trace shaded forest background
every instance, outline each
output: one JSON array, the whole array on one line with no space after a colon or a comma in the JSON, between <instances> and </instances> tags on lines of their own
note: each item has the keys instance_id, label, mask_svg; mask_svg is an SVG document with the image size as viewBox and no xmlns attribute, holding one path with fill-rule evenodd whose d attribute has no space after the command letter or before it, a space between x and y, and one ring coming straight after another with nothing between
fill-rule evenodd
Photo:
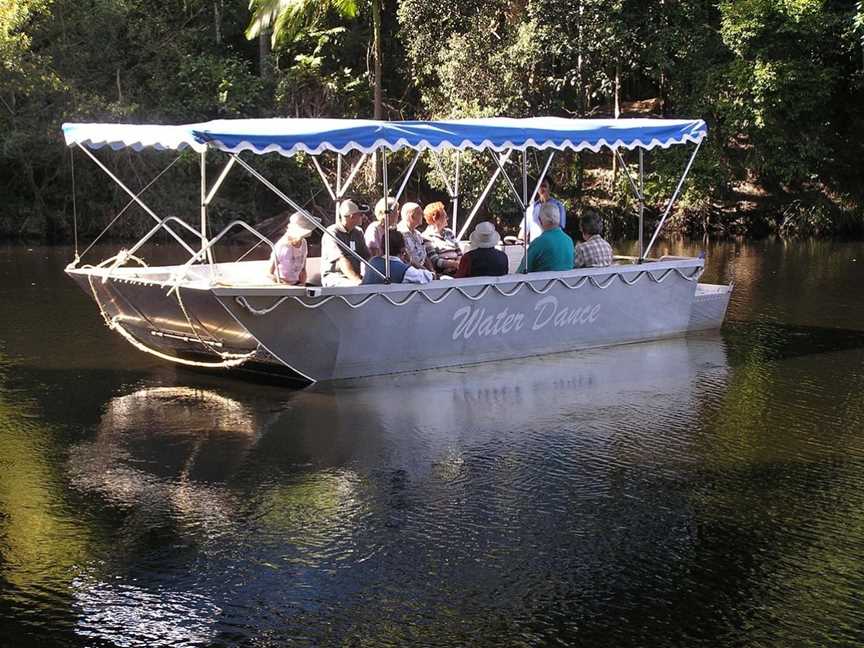
<instances>
[{"instance_id":1,"label":"shaded forest background","mask_svg":"<svg viewBox=\"0 0 864 648\"><path fill-rule=\"evenodd\" d=\"M376 49L381 63L379 108L388 119L558 115L571 117L656 115L705 118L710 129L675 214L674 226L689 233L807 236L864 236L864 113L864 3L833 0L475 0L343 0L327 2L283 1L290 10L277 39L263 26L259 37L246 38L254 10L267 9L266 1L223 0L0 0L0 236L69 242L72 228L72 165L59 126L66 121L191 122L223 117L295 116L371 117L375 109ZM613 236L631 235L636 225L624 175L614 169L610 153L562 155L551 170L557 193L576 211L588 204L601 208ZM127 200L80 152L75 157L76 208L82 236L95 234L111 221ZM198 219L198 158L186 152L144 196L160 212ZM210 212L217 224L238 216L256 222L282 210L262 186L239 175L228 184ZM260 158L263 169L302 202L326 216L333 212L328 195L313 182L308 160L271 155ZM137 192L178 156L171 153L99 153L100 157ZM650 154L646 190L654 216L685 165L686 150ZM407 195L425 200L439 197L443 188L432 168L421 168ZM489 160L467 156L463 183L479 193ZM129 237L149 226L135 207L119 219L114 233ZM489 208L506 222L516 218L501 185ZM377 198L368 172L357 184L358 198Z\"/></svg>"}]
</instances>

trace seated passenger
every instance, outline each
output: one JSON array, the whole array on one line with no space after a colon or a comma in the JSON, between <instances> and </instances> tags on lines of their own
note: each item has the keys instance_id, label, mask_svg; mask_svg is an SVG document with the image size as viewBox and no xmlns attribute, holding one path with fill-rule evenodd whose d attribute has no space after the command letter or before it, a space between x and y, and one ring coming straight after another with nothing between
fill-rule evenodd
<instances>
[{"instance_id":1,"label":"seated passenger","mask_svg":"<svg viewBox=\"0 0 864 648\"><path fill-rule=\"evenodd\" d=\"M362 280L360 269L361 262L335 242L334 237L363 259L368 260L370 256L361 231L358 226L362 218L362 213L357 205L351 200L345 200L340 204L337 222L327 228L329 235L325 234L322 238L321 261L322 286L352 286L360 284Z\"/></svg>"},{"instance_id":2,"label":"seated passenger","mask_svg":"<svg viewBox=\"0 0 864 648\"><path fill-rule=\"evenodd\" d=\"M291 285L303 284L307 281L306 262L308 251L305 239L314 229L319 220L314 218L315 223L312 222L299 211L291 215L284 234L278 239L274 245L270 260L269 274L274 281Z\"/></svg>"},{"instance_id":3,"label":"seated passenger","mask_svg":"<svg viewBox=\"0 0 864 648\"><path fill-rule=\"evenodd\" d=\"M473 248L462 256L455 278L487 276L502 276L508 274L508 256L502 251L495 248L500 241L500 237L491 222L482 222L477 225L469 237Z\"/></svg>"},{"instance_id":4,"label":"seated passenger","mask_svg":"<svg viewBox=\"0 0 864 648\"><path fill-rule=\"evenodd\" d=\"M564 231L566 223L566 211L563 204L556 199L551 197L550 190L550 181L545 177L541 182L538 189L536 200L529 205L519 229L518 239L525 240L525 221L527 220L529 225L528 229L529 243L540 236L543 232L539 219L539 213L542 206L548 202L555 205L559 212L559 227Z\"/></svg>"},{"instance_id":5,"label":"seated passenger","mask_svg":"<svg viewBox=\"0 0 864 648\"><path fill-rule=\"evenodd\" d=\"M560 215L557 206L547 201L541 207L539 216L542 232L540 236L530 242L527 253L527 272L561 271L573 269L574 256L573 241L559 226ZM517 271L521 273L525 271L525 260L524 258Z\"/></svg>"},{"instance_id":6,"label":"seated passenger","mask_svg":"<svg viewBox=\"0 0 864 648\"><path fill-rule=\"evenodd\" d=\"M453 231L448 228L448 216L442 202L437 202L427 205L424 209L424 217L428 225L422 234L425 240L426 252L434 270L441 274L454 275L459 266L459 262L462 255L461 249Z\"/></svg>"},{"instance_id":7,"label":"seated passenger","mask_svg":"<svg viewBox=\"0 0 864 648\"><path fill-rule=\"evenodd\" d=\"M394 197L380 199L376 204L374 211L375 217L375 221L368 225L365 232L365 241L369 251L372 256L377 256L383 253L383 239L385 228L385 215L387 222L387 226L390 230L397 227L399 215L399 203ZM389 204L389 211L386 209Z\"/></svg>"},{"instance_id":8,"label":"seated passenger","mask_svg":"<svg viewBox=\"0 0 864 648\"><path fill-rule=\"evenodd\" d=\"M599 214L592 210L586 210L579 219L582 236L585 242L575 243L575 268L594 267L605 267L613 264L613 251L611 245L601 236L602 230L602 220Z\"/></svg>"},{"instance_id":9,"label":"seated passenger","mask_svg":"<svg viewBox=\"0 0 864 648\"><path fill-rule=\"evenodd\" d=\"M404 248L404 239L401 233L395 230L388 230L387 235L389 243L390 277L391 283L405 283L426 284L434 279L434 275L427 270L411 266L407 261L407 255ZM385 283L383 278L368 268L364 268L363 284L381 284ZM370 264L382 274L386 274L386 264L384 255L377 255L370 260Z\"/></svg>"},{"instance_id":10,"label":"seated passenger","mask_svg":"<svg viewBox=\"0 0 864 648\"><path fill-rule=\"evenodd\" d=\"M407 256L410 264L418 268L424 268L431 271L433 269L427 255L423 236L417 229L423 219L423 210L417 203L407 202L401 209L401 220L396 229L403 235Z\"/></svg>"}]
</instances>

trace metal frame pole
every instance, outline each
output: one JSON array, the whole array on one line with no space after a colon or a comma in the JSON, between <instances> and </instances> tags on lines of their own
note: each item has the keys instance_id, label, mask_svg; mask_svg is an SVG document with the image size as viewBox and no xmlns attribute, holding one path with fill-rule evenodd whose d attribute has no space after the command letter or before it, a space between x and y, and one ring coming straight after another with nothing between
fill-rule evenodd
<instances>
[{"instance_id":1,"label":"metal frame pole","mask_svg":"<svg viewBox=\"0 0 864 648\"><path fill-rule=\"evenodd\" d=\"M509 176L504 170L502 165L498 158L493 151L490 150L490 153L493 159L496 163L504 176L506 181L514 196L522 209L524 210L525 206L521 198L512 181Z\"/></svg>"},{"instance_id":2,"label":"metal frame pole","mask_svg":"<svg viewBox=\"0 0 864 648\"><path fill-rule=\"evenodd\" d=\"M342 193L341 185L342 169L342 154L338 152L337 157L336 184L335 188L334 209L335 210L334 217L334 223L338 222L339 211Z\"/></svg>"},{"instance_id":3,"label":"metal frame pole","mask_svg":"<svg viewBox=\"0 0 864 648\"><path fill-rule=\"evenodd\" d=\"M644 198L644 151L641 147L639 150L639 228L638 236L639 254L640 263L643 258L644 240L644 209L645 205Z\"/></svg>"},{"instance_id":4,"label":"metal frame pole","mask_svg":"<svg viewBox=\"0 0 864 648\"><path fill-rule=\"evenodd\" d=\"M201 222L200 226L201 238L201 251L207 249L206 256L207 260L210 266L210 271L212 276L214 260L211 246L207 246L207 241L208 207L209 203L206 180L206 161L207 147L201 151L200 158L201 192Z\"/></svg>"},{"instance_id":5,"label":"metal frame pole","mask_svg":"<svg viewBox=\"0 0 864 648\"><path fill-rule=\"evenodd\" d=\"M527 202L528 184L528 169L527 148L523 150L522 163L523 204L522 207L523 217L526 227L525 235L523 238L523 263L524 273L527 274L528 272L527 254L528 250L528 235L527 208L524 204Z\"/></svg>"},{"instance_id":6,"label":"metal frame pole","mask_svg":"<svg viewBox=\"0 0 864 648\"><path fill-rule=\"evenodd\" d=\"M468 228L472 222L477 212L483 204L489 192L494 185L503 168L502 164L507 164L514 149L509 149L501 158L501 163L495 171L472 209L461 230L458 235L457 240L462 240Z\"/></svg>"},{"instance_id":7,"label":"metal frame pole","mask_svg":"<svg viewBox=\"0 0 864 648\"><path fill-rule=\"evenodd\" d=\"M395 196L396 200L399 201L406 186L420 157L421 151L417 150L412 160L401 184Z\"/></svg>"},{"instance_id":8,"label":"metal frame pole","mask_svg":"<svg viewBox=\"0 0 864 648\"><path fill-rule=\"evenodd\" d=\"M390 284L390 257L389 234L389 218L390 214L389 203L389 190L387 166L386 148L382 147L382 178L384 191L385 211L385 216L384 221L385 231L383 236L385 268L385 277L386 283Z\"/></svg>"},{"instance_id":9,"label":"metal frame pole","mask_svg":"<svg viewBox=\"0 0 864 648\"><path fill-rule=\"evenodd\" d=\"M229 158L228 162L211 188L204 201L205 204L209 206L233 166L235 162L233 158Z\"/></svg>"},{"instance_id":10,"label":"metal frame pole","mask_svg":"<svg viewBox=\"0 0 864 648\"><path fill-rule=\"evenodd\" d=\"M381 273L365 259L358 254L326 228L306 210L280 190L244 160L236 153L231 154L242 167L246 169L249 173L281 199L293 209L304 216L314 227L325 235L333 239L336 244L343 250L380 276L382 278L386 277Z\"/></svg>"},{"instance_id":11,"label":"metal frame pole","mask_svg":"<svg viewBox=\"0 0 864 648\"><path fill-rule=\"evenodd\" d=\"M97 158L85 147L78 143L76 145L89 157L119 186L149 215L158 223L162 224L163 220L157 215L130 189ZM188 252L193 255L196 253L176 232L166 225L163 224L164 229Z\"/></svg>"},{"instance_id":12,"label":"metal frame pole","mask_svg":"<svg viewBox=\"0 0 864 648\"><path fill-rule=\"evenodd\" d=\"M458 230L458 215L459 203L460 181L461 151L457 149L456 154L456 163L454 187L454 195L452 196L453 228L454 232Z\"/></svg>"},{"instance_id":13,"label":"metal frame pole","mask_svg":"<svg viewBox=\"0 0 864 648\"><path fill-rule=\"evenodd\" d=\"M339 199L342 199L347 191L350 187L355 177L359 170L365 163L368 157L368 153L363 153L358 161L354 166L345 181L342 185L337 195Z\"/></svg>"},{"instance_id":14,"label":"metal frame pole","mask_svg":"<svg viewBox=\"0 0 864 648\"><path fill-rule=\"evenodd\" d=\"M542 171L539 176L536 184L532 193L530 200L528 202L528 207L534 202L539 191L539 188L543 181L546 177L547 173L555 154L555 150L551 150L549 155Z\"/></svg>"},{"instance_id":15,"label":"metal frame pole","mask_svg":"<svg viewBox=\"0 0 864 648\"><path fill-rule=\"evenodd\" d=\"M640 261L645 259L648 255L661 230L667 219L689 172L693 162L701 146L702 139L697 144L695 149L688 162L683 174L680 179L673 195L669 202L661 219L648 245L640 259Z\"/></svg>"},{"instance_id":16,"label":"metal frame pole","mask_svg":"<svg viewBox=\"0 0 864 648\"><path fill-rule=\"evenodd\" d=\"M317 155L312 154L310 156L315 167L321 178L323 183L331 198L331 200L335 201L337 195L331 187L329 181L326 176L317 159Z\"/></svg>"}]
</instances>

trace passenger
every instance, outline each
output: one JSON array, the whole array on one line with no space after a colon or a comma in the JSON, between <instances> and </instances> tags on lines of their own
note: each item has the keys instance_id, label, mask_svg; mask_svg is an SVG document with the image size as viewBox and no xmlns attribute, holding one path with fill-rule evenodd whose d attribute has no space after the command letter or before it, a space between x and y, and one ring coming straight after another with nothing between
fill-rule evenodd
<instances>
[{"instance_id":1,"label":"passenger","mask_svg":"<svg viewBox=\"0 0 864 648\"><path fill-rule=\"evenodd\" d=\"M564 205L556 199L551 197L550 192L550 184L548 179L544 177L539 186L536 200L530 204L526 212L526 217L529 222L528 238L529 243L544 233L540 223L539 216L540 210L543 205L549 203L557 207L559 214L559 227L564 231L566 224L566 211ZM519 231L519 238L525 241L525 219L522 220Z\"/></svg>"},{"instance_id":2,"label":"passenger","mask_svg":"<svg viewBox=\"0 0 864 648\"><path fill-rule=\"evenodd\" d=\"M495 248L500 241L500 237L492 223L488 222L482 222L477 225L469 237L473 248L462 256L455 278L487 276L502 276L508 273L509 264L507 254Z\"/></svg>"},{"instance_id":3,"label":"passenger","mask_svg":"<svg viewBox=\"0 0 864 648\"><path fill-rule=\"evenodd\" d=\"M406 251L409 261L414 267L423 268L432 271L433 269L427 255L423 236L417 229L423 219L423 211L419 204L413 202L409 202L401 207L401 221L396 229L403 235Z\"/></svg>"},{"instance_id":4,"label":"passenger","mask_svg":"<svg viewBox=\"0 0 864 648\"><path fill-rule=\"evenodd\" d=\"M308 251L305 239L315 228L315 224L320 223L320 219L312 218L314 224L299 211L291 215L284 234L277 241L274 245L270 260L269 274L274 281L291 285L303 284L307 281L306 262Z\"/></svg>"},{"instance_id":5,"label":"passenger","mask_svg":"<svg viewBox=\"0 0 864 648\"><path fill-rule=\"evenodd\" d=\"M403 283L426 284L434 279L434 275L426 269L414 267L407 262L408 258L404 246L404 237L398 230L388 230L387 235L389 242L390 258L390 283ZM363 284L383 284L384 280L379 274L365 267L363 279ZM370 260L370 264L382 274L386 274L386 264L384 255L377 255Z\"/></svg>"},{"instance_id":6,"label":"passenger","mask_svg":"<svg viewBox=\"0 0 864 648\"><path fill-rule=\"evenodd\" d=\"M527 272L560 271L573 269L574 257L573 240L558 226L560 214L555 204L547 202L541 207L539 217L543 233L537 238L531 241L527 253ZM525 271L525 260L524 258L517 271L521 273Z\"/></svg>"},{"instance_id":7,"label":"passenger","mask_svg":"<svg viewBox=\"0 0 864 648\"><path fill-rule=\"evenodd\" d=\"M591 267L605 267L613 264L613 251L611 245L601 236L602 230L602 220L599 214L592 210L586 210L579 218L581 232L584 242L576 243L574 255L576 268Z\"/></svg>"},{"instance_id":8,"label":"passenger","mask_svg":"<svg viewBox=\"0 0 864 648\"><path fill-rule=\"evenodd\" d=\"M399 203L394 197L380 199L376 204L374 211L376 220L368 225L365 232L365 241L369 251L372 256L383 254L383 239L385 228L385 215L388 220L388 225L391 230L397 227L399 215ZM387 210L387 205L389 205L389 213Z\"/></svg>"},{"instance_id":9,"label":"passenger","mask_svg":"<svg viewBox=\"0 0 864 648\"><path fill-rule=\"evenodd\" d=\"M368 260L370 256L362 232L358 226L362 218L362 213L356 203L350 200L345 200L340 204L338 222L326 228L333 236L327 235L322 236L321 266L323 286L353 286L361 283L360 262L357 258L346 251L333 240L334 236L340 241L363 259Z\"/></svg>"},{"instance_id":10,"label":"passenger","mask_svg":"<svg viewBox=\"0 0 864 648\"><path fill-rule=\"evenodd\" d=\"M434 202L424 207L424 217L428 225L423 233L427 255L435 271L441 274L452 275L457 271L462 254L461 249L453 231L447 228L448 218L444 205L440 202Z\"/></svg>"}]
</instances>

